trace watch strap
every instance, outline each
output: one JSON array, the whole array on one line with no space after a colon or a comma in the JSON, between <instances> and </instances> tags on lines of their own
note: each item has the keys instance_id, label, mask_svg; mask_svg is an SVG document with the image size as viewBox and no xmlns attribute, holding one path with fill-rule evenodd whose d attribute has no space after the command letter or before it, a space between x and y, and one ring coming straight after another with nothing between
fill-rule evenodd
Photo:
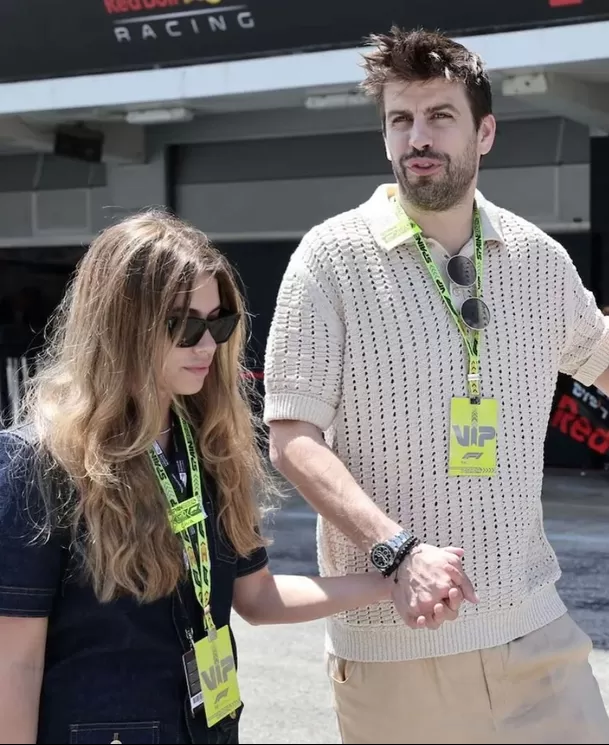
<instances>
[{"instance_id":1,"label":"watch strap","mask_svg":"<svg viewBox=\"0 0 609 745\"><path fill-rule=\"evenodd\" d=\"M397 551L396 555L392 564L388 568L383 571L383 575L387 577L391 576L398 568L405 559L420 542L420 540L415 536L404 533L407 537Z\"/></svg>"}]
</instances>

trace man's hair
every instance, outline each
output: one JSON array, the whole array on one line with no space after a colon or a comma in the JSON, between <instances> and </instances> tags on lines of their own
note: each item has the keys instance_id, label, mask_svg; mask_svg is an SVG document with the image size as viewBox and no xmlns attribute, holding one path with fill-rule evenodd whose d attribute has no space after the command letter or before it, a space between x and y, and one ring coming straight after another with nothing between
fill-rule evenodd
<instances>
[{"instance_id":1,"label":"man's hair","mask_svg":"<svg viewBox=\"0 0 609 745\"><path fill-rule=\"evenodd\" d=\"M362 84L363 90L375 98L384 116L383 95L385 84L392 81L401 81L407 83L443 79L461 82L466 90L475 124L478 129L483 118L492 113L492 94L490 81L480 57L441 33L427 30L405 30L393 25L389 34L372 34L367 41L376 48L364 58L363 66L366 72L366 77Z\"/></svg>"}]
</instances>

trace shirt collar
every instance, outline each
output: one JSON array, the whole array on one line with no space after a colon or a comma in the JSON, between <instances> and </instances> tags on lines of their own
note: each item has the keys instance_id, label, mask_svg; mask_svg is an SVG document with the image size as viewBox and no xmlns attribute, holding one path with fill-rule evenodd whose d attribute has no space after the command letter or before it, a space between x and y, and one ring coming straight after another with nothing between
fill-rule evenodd
<instances>
[{"instance_id":1,"label":"shirt collar","mask_svg":"<svg viewBox=\"0 0 609 745\"><path fill-rule=\"evenodd\" d=\"M397 193L397 184L383 184L376 189L370 199L361 206L365 218L378 245L388 251L398 246L413 242L413 232L406 223L400 220L390 199ZM475 197L479 209L485 244L496 244L505 245L501 224L499 209L485 198L480 191L476 190Z\"/></svg>"}]
</instances>

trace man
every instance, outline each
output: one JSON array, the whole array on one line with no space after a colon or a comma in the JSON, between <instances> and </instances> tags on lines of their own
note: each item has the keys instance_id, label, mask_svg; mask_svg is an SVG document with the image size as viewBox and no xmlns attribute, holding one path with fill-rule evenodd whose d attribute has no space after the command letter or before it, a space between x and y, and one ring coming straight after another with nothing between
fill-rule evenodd
<instances>
[{"instance_id":1,"label":"man","mask_svg":"<svg viewBox=\"0 0 609 745\"><path fill-rule=\"evenodd\" d=\"M322 574L340 575L350 571L382 571L393 584L393 602L334 616L327 626L328 666L343 743L609 743L609 721L588 662L590 639L572 621L555 587L560 567L543 531L541 500L544 439L558 371L609 390L609 329L564 249L535 226L486 200L476 189L480 159L492 149L495 133L490 84L479 57L438 33L392 31L372 39L376 49L365 59L365 88L380 104L384 139L397 184L381 186L366 203L312 228L293 255L281 286L267 348L265 420L270 424L272 462L320 514L318 541Z\"/></svg>"}]
</instances>

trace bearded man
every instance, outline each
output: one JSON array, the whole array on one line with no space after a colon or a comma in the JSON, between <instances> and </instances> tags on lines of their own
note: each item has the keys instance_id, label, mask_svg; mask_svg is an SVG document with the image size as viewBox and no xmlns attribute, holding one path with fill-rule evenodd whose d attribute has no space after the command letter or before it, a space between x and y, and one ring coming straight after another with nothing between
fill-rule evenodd
<instances>
[{"instance_id":1,"label":"bearded man","mask_svg":"<svg viewBox=\"0 0 609 745\"><path fill-rule=\"evenodd\" d=\"M440 33L396 29L371 39L375 49L365 58L365 88L379 103L385 147L396 181L379 187L367 202L311 228L294 252L282 282L267 347L265 420L270 426L271 461L319 513L318 548L321 571L325 576L379 570L392 585L392 601L336 615L327 621L327 663L343 743L609 743L609 720L589 664L590 639L572 620L555 586L561 570L544 532L541 499L546 428L559 371L609 392L609 332L607 323L564 248L534 225L487 200L477 187L480 159L492 149L496 129L489 78L479 57Z\"/></svg>"}]
</instances>

